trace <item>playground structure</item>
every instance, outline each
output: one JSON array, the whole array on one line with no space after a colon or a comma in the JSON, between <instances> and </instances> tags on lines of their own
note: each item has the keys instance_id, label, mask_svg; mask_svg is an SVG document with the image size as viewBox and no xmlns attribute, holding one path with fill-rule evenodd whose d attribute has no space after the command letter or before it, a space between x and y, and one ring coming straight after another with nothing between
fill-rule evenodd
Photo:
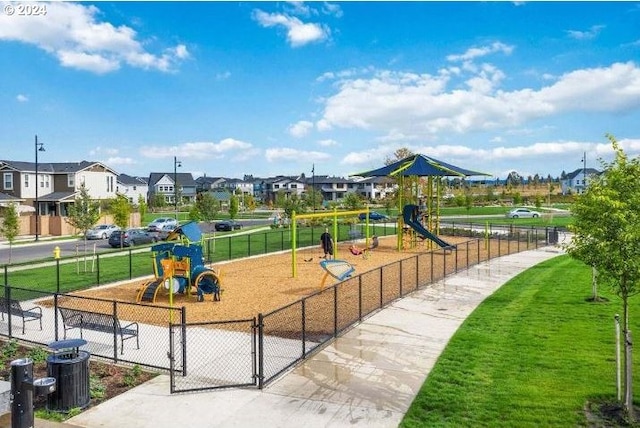
<instances>
[{"instance_id":1,"label":"playground structure","mask_svg":"<svg viewBox=\"0 0 640 428\"><path fill-rule=\"evenodd\" d=\"M417 235L421 239L429 239L445 250L451 250L455 249L455 245L450 244L440 238L426 229L420 221L420 211L418 206L413 204L408 204L404 206L402 213L404 224L411 228ZM415 237L410 232L409 237L410 241ZM405 235L408 231L404 231ZM411 245L411 242L408 244Z\"/></svg>"},{"instance_id":2,"label":"playground structure","mask_svg":"<svg viewBox=\"0 0 640 428\"><path fill-rule=\"evenodd\" d=\"M204 301L204 296L210 294L213 301L220 301L221 274L205 266L202 248L202 234L196 222L190 222L176 228L170 235L169 239L179 237L179 242L165 242L151 247L153 262L154 274L155 278L145 283L139 290L136 297L136 302L148 302L155 303L160 290L164 288L169 296L170 304L174 303L171 296L176 293L191 295L194 291L199 302Z\"/></svg>"},{"instance_id":3,"label":"playground structure","mask_svg":"<svg viewBox=\"0 0 640 428\"><path fill-rule=\"evenodd\" d=\"M369 209L367 208L362 210L340 211L334 208L334 211L327 213L317 213L296 215L295 211L292 212L291 221L291 227L292 235L291 239L292 243L292 277L296 279L297 273L297 254L296 250L297 246L297 220L304 219L333 218L333 236L338 237L338 218L341 217L356 216L360 214L365 214L365 244L368 248L369 240ZM336 259L338 246L334 244L333 249L333 258Z\"/></svg>"},{"instance_id":4,"label":"playground structure","mask_svg":"<svg viewBox=\"0 0 640 428\"><path fill-rule=\"evenodd\" d=\"M424 155L416 154L402 159L380 168L352 175L363 177L392 177L398 180L399 189L398 206L402 214L398 219L397 249L401 250L411 248L415 246L419 238L436 244L446 250L452 250L454 246L438 238L440 222L440 207L442 188L442 177L448 177L487 176L488 174L461 168ZM424 176L427 180L421 180Z\"/></svg>"},{"instance_id":5,"label":"playground structure","mask_svg":"<svg viewBox=\"0 0 640 428\"><path fill-rule=\"evenodd\" d=\"M348 278L355 272L355 268L351 264L344 260L337 260L334 259L330 260L324 260L320 262L320 266L325 272L321 282L321 288L324 288L325 283L328 277L331 276L341 282Z\"/></svg>"}]
</instances>

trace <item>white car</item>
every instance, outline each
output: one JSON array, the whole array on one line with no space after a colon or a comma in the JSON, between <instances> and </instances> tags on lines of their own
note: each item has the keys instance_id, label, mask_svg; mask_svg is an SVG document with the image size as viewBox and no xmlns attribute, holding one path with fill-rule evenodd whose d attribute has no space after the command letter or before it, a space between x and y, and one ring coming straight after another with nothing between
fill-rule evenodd
<instances>
[{"instance_id":1,"label":"white car","mask_svg":"<svg viewBox=\"0 0 640 428\"><path fill-rule=\"evenodd\" d=\"M515 219L520 218L536 218L541 217L542 213L526 208L516 208L507 213L505 217Z\"/></svg>"},{"instance_id":2,"label":"white car","mask_svg":"<svg viewBox=\"0 0 640 428\"><path fill-rule=\"evenodd\" d=\"M164 218L160 217L162 218L157 218L150 223L147 227L147 231L154 232L158 232L164 227L168 225L174 227L178 227L178 221L173 218Z\"/></svg>"},{"instance_id":3,"label":"white car","mask_svg":"<svg viewBox=\"0 0 640 428\"><path fill-rule=\"evenodd\" d=\"M90 229L86 233L86 239L105 239L109 238L112 232L120 230L118 226L111 224L101 224L103 225L98 225Z\"/></svg>"}]
</instances>

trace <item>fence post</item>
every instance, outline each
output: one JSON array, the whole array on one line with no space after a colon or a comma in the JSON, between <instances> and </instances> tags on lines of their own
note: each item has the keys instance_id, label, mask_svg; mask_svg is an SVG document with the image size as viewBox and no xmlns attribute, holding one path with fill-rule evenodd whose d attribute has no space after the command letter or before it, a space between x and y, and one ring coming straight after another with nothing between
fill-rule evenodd
<instances>
[{"instance_id":1,"label":"fence post","mask_svg":"<svg viewBox=\"0 0 640 428\"><path fill-rule=\"evenodd\" d=\"M380 309L383 305L383 272L384 266L379 268L380 275L379 276L379 307Z\"/></svg>"},{"instance_id":2,"label":"fence post","mask_svg":"<svg viewBox=\"0 0 640 428\"><path fill-rule=\"evenodd\" d=\"M57 292L54 296L54 335L55 341L59 341L59 331L58 333L59 323L57 314L58 312L58 294Z\"/></svg>"},{"instance_id":3,"label":"fence post","mask_svg":"<svg viewBox=\"0 0 640 428\"><path fill-rule=\"evenodd\" d=\"M459 272L458 271L458 252L457 245L452 253L455 253L455 273Z\"/></svg>"},{"instance_id":4,"label":"fence post","mask_svg":"<svg viewBox=\"0 0 640 428\"><path fill-rule=\"evenodd\" d=\"M302 340L302 358L304 358L306 354L306 298L304 298L301 302L301 312Z\"/></svg>"},{"instance_id":5,"label":"fence post","mask_svg":"<svg viewBox=\"0 0 640 428\"><path fill-rule=\"evenodd\" d=\"M249 234L247 235L248 251L248 255L250 258L251 254L251 234Z\"/></svg>"},{"instance_id":6,"label":"fence post","mask_svg":"<svg viewBox=\"0 0 640 428\"><path fill-rule=\"evenodd\" d=\"M6 305L8 313L7 319L8 327L8 335L10 339L12 336L12 317L10 311L11 290L11 286L5 285L5 291Z\"/></svg>"},{"instance_id":7,"label":"fence post","mask_svg":"<svg viewBox=\"0 0 640 428\"><path fill-rule=\"evenodd\" d=\"M399 297L402 297L403 295L403 262L404 261L400 260L399 269Z\"/></svg>"},{"instance_id":8,"label":"fence post","mask_svg":"<svg viewBox=\"0 0 640 428\"><path fill-rule=\"evenodd\" d=\"M362 277L361 273L358 277L358 305L359 321L362 321Z\"/></svg>"},{"instance_id":9,"label":"fence post","mask_svg":"<svg viewBox=\"0 0 640 428\"><path fill-rule=\"evenodd\" d=\"M434 281L434 255L433 251L430 251L430 256L431 260L430 267L430 283L431 285Z\"/></svg>"},{"instance_id":10,"label":"fence post","mask_svg":"<svg viewBox=\"0 0 640 428\"><path fill-rule=\"evenodd\" d=\"M8 285L8 267L5 263L4 268L4 285Z\"/></svg>"},{"instance_id":11,"label":"fence post","mask_svg":"<svg viewBox=\"0 0 640 428\"><path fill-rule=\"evenodd\" d=\"M129 279L132 279L132 250L130 246L128 251L129 271Z\"/></svg>"},{"instance_id":12,"label":"fence post","mask_svg":"<svg viewBox=\"0 0 640 428\"><path fill-rule=\"evenodd\" d=\"M467 239L466 244L466 269L470 268L469 267L469 242Z\"/></svg>"},{"instance_id":13,"label":"fence post","mask_svg":"<svg viewBox=\"0 0 640 428\"><path fill-rule=\"evenodd\" d=\"M446 255L446 251L443 251L443 279L446 278L447 274L447 264Z\"/></svg>"},{"instance_id":14,"label":"fence post","mask_svg":"<svg viewBox=\"0 0 640 428\"><path fill-rule=\"evenodd\" d=\"M96 254L96 277L97 285L101 284L100 283L100 255L98 254Z\"/></svg>"},{"instance_id":15,"label":"fence post","mask_svg":"<svg viewBox=\"0 0 640 428\"><path fill-rule=\"evenodd\" d=\"M264 384L264 356L263 349L264 317L260 312L258 315L258 323L257 327L258 333L258 353L257 357L258 363L258 388L263 390Z\"/></svg>"},{"instance_id":16,"label":"fence post","mask_svg":"<svg viewBox=\"0 0 640 428\"><path fill-rule=\"evenodd\" d=\"M118 345L117 322L116 323L117 316L117 301L114 300L113 303L112 307L113 323L112 328L113 326L113 338L114 358L114 362L117 363L118 361Z\"/></svg>"},{"instance_id":17,"label":"fence post","mask_svg":"<svg viewBox=\"0 0 640 428\"><path fill-rule=\"evenodd\" d=\"M228 260L230 260L232 259L231 255L232 255L231 247L232 249L231 238L232 237L228 237L227 239L228 243Z\"/></svg>"},{"instance_id":18,"label":"fence post","mask_svg":"<svg viewBox=\"0 0 640 428\"><path fill-rule=\"evenodd\" d=\"M60 260L58 259L56 259L56 287L57 293L60 293Z\"/></svg>"},{"instance_id":19,"label":"fence post","mask_svg":"<svg viewBox=\"0 0 640 428\"><path fill-rule=\"evenodd\" d=\"M334 338L337 337L338 329L338 295L337 288L338 290L338 285L334 285L333 287L334 293L334 335L333 333Z\"/></svg>"},{"instance_id":20,"label":"fence post","mask_svg":"<svg viewBox=\"0 0 640 428\"><path fill-rule=\"evenodd\" d=\"M181 342L182 358L183 365L182 370L182 375L187 377L187 350L186 346L187 342L186 336L187 332L186 325L186 307L182 306L180 310L181 312L180 318L182 338Z\"/></svg>"},{"instance_id":21,"label":"fence post","mask_svg":"<svg viewBox=\"0 0 640 428\"><path fill-rule=\"evenodd\" d=\"M265 232L263 236L264 236L264 252L266 255L269 251L268 250L268 241L267 236L268 238L268 232Z\"/></svg>"}]
</instances>

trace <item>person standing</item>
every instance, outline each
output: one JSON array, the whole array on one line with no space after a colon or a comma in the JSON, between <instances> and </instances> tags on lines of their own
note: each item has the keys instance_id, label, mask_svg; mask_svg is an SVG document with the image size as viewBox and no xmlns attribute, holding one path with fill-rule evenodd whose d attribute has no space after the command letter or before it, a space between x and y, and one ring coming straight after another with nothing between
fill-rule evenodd
<instances>
[{"instance_id":1,"label":"person standing","mask_svg":"<svg viewBox=\"0 0 640 428\"><path fill-rule=\"evenodd\" d=\"M323 249L324 254L323 258L328 259L333 255L333 240L331 235L329 232L328 228L325 228L325 232L320 236L320 240L322 251Z\"/></svg>"}]
</instances>

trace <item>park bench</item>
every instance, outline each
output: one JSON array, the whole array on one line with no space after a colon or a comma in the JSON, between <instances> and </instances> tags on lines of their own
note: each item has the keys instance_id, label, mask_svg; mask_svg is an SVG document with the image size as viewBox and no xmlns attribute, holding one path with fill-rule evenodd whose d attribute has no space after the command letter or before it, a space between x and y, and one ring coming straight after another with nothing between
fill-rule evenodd
<instances>
[{"instance_id":1,"label":"park bench","mask_svg":"<svg viewBox=\"0 0 640 428\"><path fill-rule=\"evenodd\" d=\"M139 342L139 326L137 322L133 322L123 327L115 314L91 312L78 309L59 307L60 314L61 314L64 326L64 338L66 339L67 330L78 328L80 329L80 337L83 338L83 330L89 330L108 333L115 335L120 336L121 348L121 354L124 354L124 341L132 338L136 338L137 349L140 349Z\"/></svg>"},{"instance_id":2,"label":"park bench","mask_svg":"<svg viewBox=\"0 0 640 428\"><path fill-rule=\"evenodd\" d=\"M26 322L38 320L40 324L40 330L42 330L42 309L39 307L35 307L24 309L21 305L20 301L13 299L8 299L4 297L0 297L0 312L2 315L2 320L4 320L4 314L13 315L22 318L22 334L25 334L25 326Z\"/></svg>"}]
</instances>

